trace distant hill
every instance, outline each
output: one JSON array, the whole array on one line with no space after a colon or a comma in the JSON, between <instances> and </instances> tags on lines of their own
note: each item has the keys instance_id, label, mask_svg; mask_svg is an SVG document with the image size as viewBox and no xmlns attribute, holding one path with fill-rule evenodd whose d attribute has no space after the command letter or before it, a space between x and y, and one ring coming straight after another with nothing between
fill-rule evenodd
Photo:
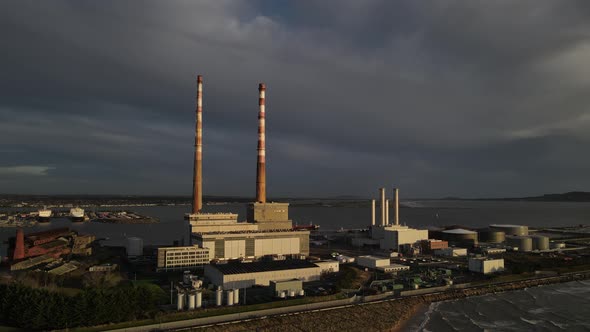
<instances>
[{"instance_id":1,"label":"distant hill","mask_svg":"<svg viewBox=\"0 0 590 332\"><path fill-rule=\"evenodd\" d=\"M545 194L541 196L524 197L514 198L495 198L473 199L467 199L470 200L494 200L517 201L536 201L559 202L590 202L590 192L575 191L571 192L557 194Z\"/></svg>"}]
</instances>

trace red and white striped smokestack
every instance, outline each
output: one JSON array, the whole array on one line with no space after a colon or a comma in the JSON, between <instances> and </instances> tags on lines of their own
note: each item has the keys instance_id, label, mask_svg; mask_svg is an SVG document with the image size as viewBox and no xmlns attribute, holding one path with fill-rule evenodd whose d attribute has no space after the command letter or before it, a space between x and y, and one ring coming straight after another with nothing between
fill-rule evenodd
<instances>
[{"instance_id":1,"label":"red and white striped smokestack","mask_svg":"<svg viewBox=\"0 0 590 332\"><path fill-rule=\"evenodd\" d=\"M195 214L200 212L202 208L202 84L203 80L201 75L198 75L197 80L197 97L196 120L195 148L194 161L193 184L193 196L192 213Z\"/></svg>"},{"instance_id":2,"label":"red and white striped smokestack","mask_svg":"<svg viewBox=\"0 0 590 332\"><path fill-rule=\"evenodd\" d=\"M266 203L266 179L265 156L265 93L266 87L264 83L259 83L259 98L258 129L258 147L257 168L256 191L256 202Z\"/></svg>"}]
</instances>

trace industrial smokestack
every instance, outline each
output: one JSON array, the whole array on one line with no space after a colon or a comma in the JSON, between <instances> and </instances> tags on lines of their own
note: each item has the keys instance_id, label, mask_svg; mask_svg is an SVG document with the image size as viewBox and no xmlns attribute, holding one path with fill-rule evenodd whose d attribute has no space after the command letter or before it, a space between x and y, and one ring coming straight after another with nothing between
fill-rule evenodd
<instances>
[{"instance_id":1,"label":"industrial smokestack","mask_svg":"<svg viewBox=\"0 0 590 332\"><path fill-rule=\"evenodd\" d=\"M203 80L201 75L198 75L197 80L197 97L196 120L195 148L194 161L193 184L193 196L192 213L195 214L200 212L202 208L202 84Z\"/></svg>"},{"instance_id":2,"label":"industrial smokestack","mask_svg":"<svg viewBox=\"0 0 590 332\"><path fill-rule=\"evenodd\" d=\"M384 226L385 226L386 208L385 204L386 202L385 188L380 188L380 192L381 210L381 225Z\"/></svg>"},{"instance_id":3,"label":"industrial smokestack","mask_svg":"<svg viewBox=\"0 0 590 332\"><path fill-rule=\"evenodd\" d=\"M385 225L389 225L389 221L390 221L389 217L390 207L390 201L388 198L386 201L385 207L386 205L385 216Z\"/></svg>"},{"instance_id":4,"label":"industrial smokestack","mask_svg":"<svg viewBox=\"0 0 590 332\"><path fill-rule=\"evenodd\" d=\"M372 206L371 207L371 225L374 226L375 226L376 219L375 221L376 215L376 202L374 198L371 202Z\"/></svg>"},{"instance_id":5,"label":"industrial smokestack","mask_svg":"<svg viewBox=\"0 0 590 332\"><path fill-rule=\"evenodd\" d=\"M13 254L13 260L15 261L20 260L25 258L24 237L24 233L22 229L23 228L18 228L16 233L16 237L15 246Z\"/></svg>"},{"instance_id":6,"label":"industrial smokestack","mask_svg":"<svg viewBox=\"0 0 590 332\"><path fill-rule=\"evenodd\" d=\"M399 225L399 190L398 188L394 188L394 219L395 225Z\"/></svg>"},{"instance_id":7,"label":"industrial smokestack","mask_svg":"<svg viewBox=\"0 0 590 332\"><path fill-rule=\"evenodd\" d=\"M256 202L266 203L266 189L265 154L265 93L266 87L264 83L259 83L259 106L258 123L259 121L258 130L258 157L257 162L256 195Z\"/></svg>"}]
</instances>

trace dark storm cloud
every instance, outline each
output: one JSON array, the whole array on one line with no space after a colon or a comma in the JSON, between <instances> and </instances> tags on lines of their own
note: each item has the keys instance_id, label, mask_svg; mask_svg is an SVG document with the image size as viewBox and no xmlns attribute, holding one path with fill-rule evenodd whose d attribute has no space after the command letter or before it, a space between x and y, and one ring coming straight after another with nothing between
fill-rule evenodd
<instances>
[{"instance_id":1,"label":"dark storm cloud","mask_svg":"<svg viewBox=\"0 0 590 332\"><path fill-rule=\"evenodd\" d=\"M230 1L192 2L59 1L43 2L3 2L0 6L0 38L2 42L0 92L0 186L3 192L161 193L189 194L191 183L196 73L204 74L204 168L206 194L253 195L255 168L257 82L267 82L267 116L269 191L271 195L371 195L379 185L398 185L410 196L466 195L473 196L533 194L587 188L590 182L585 170L590 162L582 150L589 140L589 106L590 6L584 1L439 1L432 3L411 1L262 1L252 2Z\"/></svg>"}]
</instances>

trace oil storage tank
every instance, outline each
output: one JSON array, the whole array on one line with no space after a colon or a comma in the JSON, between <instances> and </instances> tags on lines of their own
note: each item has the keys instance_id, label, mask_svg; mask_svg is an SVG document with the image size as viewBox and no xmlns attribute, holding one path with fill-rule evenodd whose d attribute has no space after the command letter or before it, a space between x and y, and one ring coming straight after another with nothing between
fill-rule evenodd
<instances>
[{"instance_id":1,"label":"oil storage tank","mask_svg":"<svg viewBox=\"0 0 590 332\"><path fill-rule=\"evenodd\" d=\"M221 287L217 287L219 288L216 291L216 295L215 293L216 299L216 306L221 306L222 304L223 295L223 291L222 291Z\"/></svg>"},{"instance_id":2,"label":"oil storage tank","mask_svg":"<svg viewBox=\"0 0 590 332\"><path fill-rule=\"evenodd\" d=\"M516 247L517 247L519 251L528 252L529 252L533 250L532 242L532 238L527 236L508 236L510 237L506 237L506 242L509 246Z\"/></svg>"},{"instance_id":3,"label":"oil storage tank","mask_svg":"<svg viewBox=\"0 0 590 332\"><path fill-rule=\"evenodd\" d=\"M505 233L502 231L495 230L491 229L484 229L478 232L478 237L480 242L493 243L501 243L505 242Z\"/></svg>"},{"instance_id":4,"label":"oil storage tank","mask_svg":"<svg viewBox=\"0 0 590 332\"><path fill-rule=\"evenodd\" d=\"M547 250L550 248L549 243L549 237L541 235L533 235L531 236L532 240L533 250Z\"/></svg>"},{"instance_id":5,"label":"oil storage tank","mask_svg":"<svg viewBox=\"0 0 590 332\"><path fill-rule=\"evenodd\" d=\"M477 236L477 232L460 228L452 229L442 231L442 238L450 243L464 245L472 245L477 244L478 237Z\"/></svg>"},{"instance_id":6,"label":"oil storage tank","mask_svg":"<svg viewBox=\"0 0 590 332\"><path fill-rule=\"evenodd\" d=\"M491 224L493 225L489 225L489 228L493 230L502 231L507 235L524 236L528 235L528 226L524 225L501 224Z\"/></svg>"},{"instance_id":7,"label":"oil storage tank","mask_svg":"<svg viewBox=\"0 0 590 332\"><path fill-rule=\"evenodd\" d=\"M180 291L177 295L177 310L180 311L184 309L184 306L185 294L181 292Z\"/></svg>"}]
</instances>

